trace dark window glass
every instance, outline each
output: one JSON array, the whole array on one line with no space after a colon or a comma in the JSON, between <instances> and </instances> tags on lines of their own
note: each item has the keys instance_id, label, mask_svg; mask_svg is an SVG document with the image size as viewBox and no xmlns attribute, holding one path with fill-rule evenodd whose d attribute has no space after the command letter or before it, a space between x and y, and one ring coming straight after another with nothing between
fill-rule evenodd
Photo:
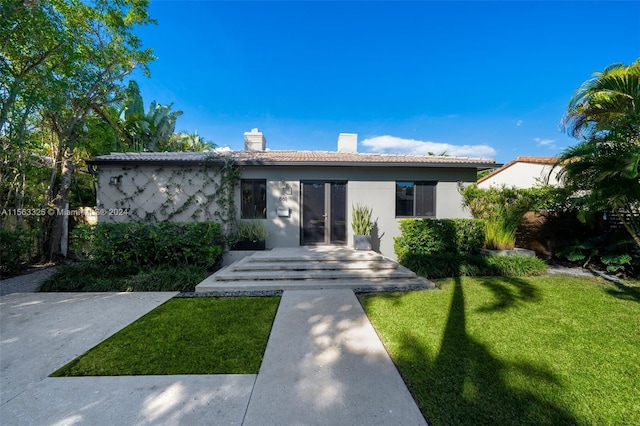
<instances>
[{"instance_id":1,"label":"dark window glass","mask_svg":"<svg viewBox=\"0 0 640 426\"><path fill-rule=\"evenodd\" d=\"M414 204L414 182L396 182L396 216L413 216L414 214L413 204Z\"/></svg>"},{"instance_id":2,"label":"dark window glass","mask_svg":"<svg viewBox=\"0 0 640 426\"><path fill-rule=\"evenodd\" d=\"M266 218L266 180L261 180L241 180L241 219L262 219Z\"/></svg>"},{"instance_id":3,"label":"dark window glass","mask_svg":"<svg viewBox=\"0 0 640 426\"><path fill-rule=\"evenodd\" d=\"M396 217L435 217L435 196L436 182L420 182L398 181L396 184Z\"/></svg>"}]
</instances>

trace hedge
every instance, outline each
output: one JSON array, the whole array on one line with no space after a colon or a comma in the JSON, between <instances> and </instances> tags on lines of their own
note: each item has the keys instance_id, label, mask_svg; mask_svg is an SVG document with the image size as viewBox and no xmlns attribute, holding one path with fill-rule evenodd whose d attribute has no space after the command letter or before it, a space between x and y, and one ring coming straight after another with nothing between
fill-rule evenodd
<instances>
[{"instance_id":1,"label":"hedge","mask_svg":"<svg viewBox=\"0 0 640 426\"><path fill-rule=\"evenodd\" d=\"M217 263L222 252L220 225L214 222L192 222L188 223L164 222L156 224L122 223L100 223L94 226L80 225L75 228L72 234L72 250L78 255L105 265L142 266L187 264L211 268Z\"/></svg>"},{"instance_id":2,"label":"hedge","mask_svg":"<svg viewBox=\"0 0 640 426\"><path fill-rule=\"evenodd\" d=\"M534 257L524 256L502 256L446 253L438 254L420 254L412 253L404 256L401 264L420 275L430 279L464 276L508 276L512 277L541 275L547 271L547 264L542 260Z\"/></svg>"},{"instance_id":3,"label":"hedge","mask_svg":"<svg viewBox=\"0 0 640 426\"><path fill-rule=\"evenodd\" d=\"M481 249L485 238L484 223L477 219L408 219L400 221L401 236L394 238L394 247L396 255L400 261L409 254L456 253L454 254L477 253Z\"/></svg>"}]
</instances>

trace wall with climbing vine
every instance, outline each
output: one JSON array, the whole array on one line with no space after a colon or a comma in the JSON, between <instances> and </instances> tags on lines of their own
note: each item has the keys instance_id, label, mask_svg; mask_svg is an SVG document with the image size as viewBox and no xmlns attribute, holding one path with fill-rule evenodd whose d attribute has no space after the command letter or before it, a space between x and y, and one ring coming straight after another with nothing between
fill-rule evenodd
<instances>
[{"instance_id":1,"label":"wall with climbing vine","mask_svg":"<svg viewBox=\"0 0 640 426\"><path fill-rule=\"evenodd\" d=\"M239 180L239 170L233 163L227 162L223 164L133 165L99 165L98 170L98 190L97 209L100 222L112 223L123 222L146 223L156 223L166 221L184 222L197 221L214 221L223 225L223 230L228 229L236 218L235 195Z\"/></svg>"}]
</instances>

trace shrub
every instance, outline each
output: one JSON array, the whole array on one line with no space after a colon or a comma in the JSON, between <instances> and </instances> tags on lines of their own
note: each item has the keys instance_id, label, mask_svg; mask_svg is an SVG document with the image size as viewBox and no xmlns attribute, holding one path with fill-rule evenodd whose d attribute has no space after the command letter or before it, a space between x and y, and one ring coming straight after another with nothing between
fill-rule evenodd
<instances>
[{"instance_id":1,"label":"shrub","mask_svg":"<svg viewBox=\"0 0 640 426\"><path fill-rule=\"evenodd\" d=\"M499 188L493 187L486 189L478 188L476 184L465 187L462 193L465 206L469 208L475 218L481 219L486 222L486 248L490 249L509 250L515 248L516 231L525 213L535 209L543 203L549 196L550 191L549 187L521 189L511 188L504 186Z\"/></svg>"},{"instance_id":2,"label":"shrub","mask_svg":"<svg viewBox=\"0 0 640 426\"><path fill-rule=\"evenodd\" d=\"M401 260L409 254L456 253L471 253L478 252L484 241L484 222L474 219L407 219L400 222L401 236L394 239L394 247L397 257Z\"/></svg>"},{"instance_id":3,"label":"shrub","mask_svg":"<svg viewBox=\"0 0 640 426\"><path fill-rule=\"evenodd\" d=\"M26 263L30 261L32 257L32 249L35 243L36 232L22 228L16 230L0 229L0 273L3 275L14 275L24 268Z\"/></svg>"},{"instance_id":4,"label":"shrub","mask_svg":"<svg viewBox=\"0 0 640 426\"><path fill-rule=\"evenodd\" d=\"M61 266L55 274L43 282L39 291L48 292L94 292L117 291L178 291L182 292L193 291L196 285L207 277L210 273L204 267L189 265L172 266L168 265L140 268L130 266L116 265L105 266L92 262L82 262Z\"/></svg>"},{"instance_id":5,"label":"shrub","mask_svg":"<svg viewBox=\"0 0 640 426\"><path fill-rule=\"evenodd\" d=\"M220 243L221 229L219 224L212 222L196 222L187 223L165 222L157 224L119 223L101 223L93 227L77 226L72 235L72 245L77 253L105 265L134 265L138 266L157 265L174 265L183 264L203 266L209 268L216 264L222 252Z\"/></svg>"},{"instance_id":6,"label":"shrub","mask_svg":"<svg viewBox=\"0 0 640 426\"><path fill-rule=\"evenodd\" d=\"M420 254L412 253L405 256L401 263L418 274L430 279L464 276L531 276L543 274L547 269L545 262L534 257L522 256L489 256L470 254L441 253L437 254Z\"/></svg>"},{"instance_id":7,"label":"shrub","mask_svg":"<svg viewBox=\"0 0 640 426\"><path fill-rule=\"evenodd\" d=\"M352 206L352 220L351 224L354 235L371 235L373 228L373 223L371 219L372 215L372 209L366 206L359 205Z\"/></svg>"}]
</instances>

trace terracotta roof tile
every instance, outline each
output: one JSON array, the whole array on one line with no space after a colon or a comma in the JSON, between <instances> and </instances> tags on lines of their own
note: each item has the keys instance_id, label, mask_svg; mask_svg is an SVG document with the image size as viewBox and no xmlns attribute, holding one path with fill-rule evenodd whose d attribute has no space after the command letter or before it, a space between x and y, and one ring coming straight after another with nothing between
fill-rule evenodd
<instances>
[{"instance_id":1,"label":"terracotta roof tile","mask_svg":"<svg viewBox=\"0 0 640 426\"><path fill-rule=\"evenodd\" d=\"M172 162L194 162L199 163L216 160L223 156L232 158L241 165L294 165L298 164L311 165L392 165L449 166L453 167L467 165L488 168L497 166L494 159L441 156L403 155L364 153L352 153L320 151L223 151L221 152L177 152L155 153L115 153L95 157L88 163L95 164L122 163L140 163L151 162L155 163Z\"/></svg>"}]
</instances>

